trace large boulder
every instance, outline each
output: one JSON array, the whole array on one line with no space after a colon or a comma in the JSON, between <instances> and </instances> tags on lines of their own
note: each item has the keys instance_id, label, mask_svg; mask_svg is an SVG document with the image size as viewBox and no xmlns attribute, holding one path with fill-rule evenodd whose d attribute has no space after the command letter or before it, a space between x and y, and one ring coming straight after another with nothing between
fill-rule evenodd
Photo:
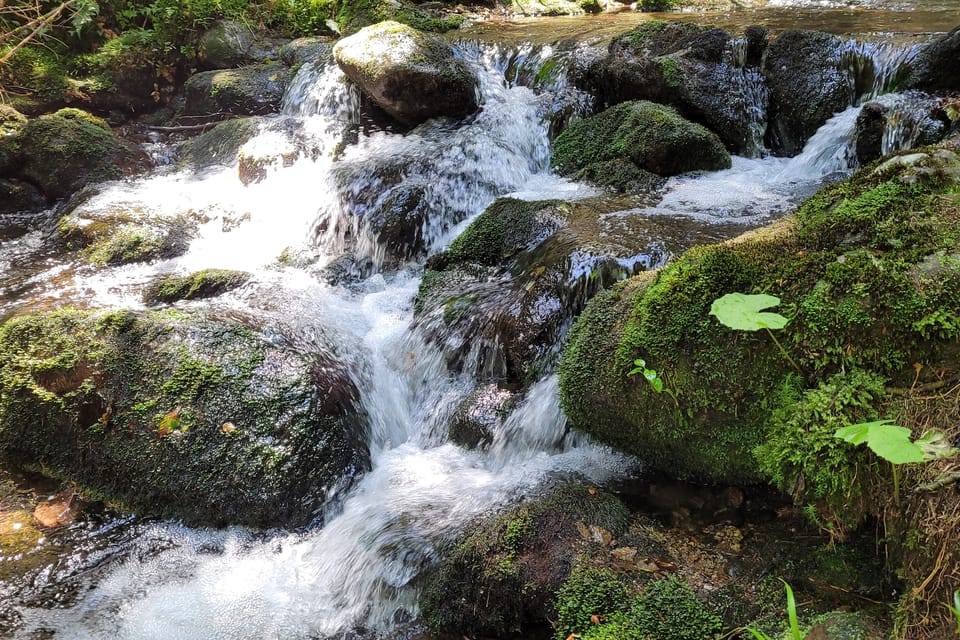
<instances>
[{"instance_id":1,"label":"large boulder","mask_svg":"<svg viewBox=\"0 0 960 640\"><path fill-rule=\"evenodd\" d=\"M149 162L143 152L117 138L103 120L78 109L66 108L51 114L37 117L24 122L8 119L6 126L10 132L0 138L0 178L28 183L41 191L48 202L67 196L89 183L112 179L143 169Z\"/></svg>"},{"instance_id":2,"label":"large boulder","mask_svg":"<svg viewBox=\"0 0 960 640\"><path fill-rule=\"evenodd\" d=\"M179 115L208 116L214 119L221 118L226 114L240 116L273 114L280 110L284 91L290 79L290 69L280 63L265 63L238 68L200 72L191 76L184 87L185 99Z\"/></svg>"},{"instance_id":3,"label":"large boulder","mask_svg":"<svg viewBox=\"0 0 960 640\"><path fill-rule=\"evenodd\" d=\"M694 231L663 216L605 216L625 206L603 197L578 202L542 201L528 202L505 197L494 202L457 237L447 251L430 258L415 304L419 328L443 346L448 364L454 371L473 366L479 380L516 388L533 382L553 366L557 346L572 320L595 293L635 272L659 266L684 249L717 233L706 225Z\"/></svg>"},{"instance_id":4,"label":"large boulder","mask_svg":"<svg viewBox=\"0 0 960 640\"><path fill-rule=\"evenodd\" d=\"M420 32L412 28L393 21L387 21L363 29L352 36L340 40L334 48L334 57L347 76L384 111L403 124L413 126L431 118L440 116L463 117L477 110L477 82L465 65L442 38Z\"/></svg>"},{"instance_id":5,"label":"large boulder","mask_svg":"<svg viewBox=\"0 0 960 640\"><path fill-rule=\"evenodd\" d=\"M574 175L585 171L589 174L595 164L627 160L639 169L662 176L671 176L690 171L723 169L731 167L731 158L719 138L703 126L686 120L670 107L646 101L632 101L619 104L593 116L584 119L567 128L555 141L552 163L561 175Z\"/></svg>"},{"instance_id":6,"label":"large boulder","mask_svg":"<svg viewBox=\"0 0 960 640\"><path fill-rule=\"evenodd\" d=\"M250 24L234 20L220 20L204 33L200 40L197 61L199 67L203 70L225 69L258 63L267 60L276 60L279 56L279 49L286 41L266 36L252 28Z\"/></svg>"},{"instance_id":7,"label":"large boulder","mask_svg":"<svg viewBox=\"0 0 960 640\"><path fill-rule=\"evenodd\" d=\"M799 153L808 139L833 115L852 105L855 98L855 85L843 61L843 41L836 36L814 31L791 30L782 33L768 46L763 67L763 72L770 91L770 107L768 119L767 144L776 155L791 156Z\"/></svg>"},{"instance_id":8,"label":"large boulder","mask_svg":"<svg viewBox=\"0 0 960 640\"><path fill-rule=\"evenodd\" d=\"M305 349L237 321L181 313L85 312L64 310L14 318L0 328L0 456L8 464L46 470L138 512L211 525L242 524L263 527L302 525L312 521L335 488L367 465L362 422L355 405L357 392L344 365L327 352Z\"/></svg>"},{"instance_id":9,"label":"large boulder","mask_svg":"<svg viewBox=\"0 0 960 640\"><path fill-rule=\"evenodd\" d=\"M718 134L729 149L742 154L758 153L765 117L767 95L759 70L761 53L766 44L766 31L752 26L740 43L735 43L729 34L718 28L677 21L667 22L654 20L642 23L634 29L613 39L604 52L596 52L592 59L582 60L574 80L599 97L601 104L610 105L631 100L647 100L672 105L687 118L704 124Z\"/></svg>"},{"instance_id":10,"label":"large boulder","mask_svg":"<svg viewBox=\"0 0 960 640\"><path fill-rule=\"evenodd\" d=\"M919 89L927 91L960 90L960 26L941 38L929 44L921 51L912 65L910 72L904 83L906 87Z\"/></svg>"},{"instance_id":11,"label":"large boulder","mask_svg":"<svg viewBox=\"0 0 960 640\"><path fill-rule=\"evenodd\" d=\"M560 365L561 402L573 426L602 441L634 454L652 467L673 475L728 483L751 482L767 476L783 488L846 510L846 521L856 521L862 459L857 450L834 447L833 430L843 425L877 418L886 380L894 386L920 384L957 359L960 309L960 244L955 233L960 207L951 194L960 182L960 151L956 142L891 159L878 167L871 166L810 198L793 216L729 242L693 248L659 272L642 274L592 300L574 327ZM773 294L781 298L779 311L791 320L777 336L727 329L710 314L712 301L732 292ZM661 392L640 375L628 375L639 358L661 379Z\"/></svg>"}]
</instances>

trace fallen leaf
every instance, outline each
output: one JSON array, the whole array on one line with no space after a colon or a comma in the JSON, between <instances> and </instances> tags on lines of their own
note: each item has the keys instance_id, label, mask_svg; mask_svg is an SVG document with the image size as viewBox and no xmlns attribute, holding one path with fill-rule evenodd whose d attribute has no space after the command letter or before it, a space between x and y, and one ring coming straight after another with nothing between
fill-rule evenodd
<instances>
[{"instance_id":1,"label":"fallen leaf","mask_svg":"<svg viewBox=\"0 0 960 640\"><path fill-rule=\"evenodd\" d=\"M178 407L167 413L162 419L161 419L157 430L159 435L161 438L167 436L180 426L181 422L180 416L182 411L182 407Z\"/></svg>"},{"instance_id":2,"label":"fallen leaf","mask_svg":"<svg viewBox=\"0 0 960 640\"><path fill-rule=\"evenodd\" d=\"M596 489L591 487L592 488L588 488L588 493L591 495L596 495L597 492Z\"/></svg>"},{"instance_id":3,"label":"fallen leaf","mask_svg":"<svg viewBox=\"0 0 960 640\"><path fill-rule=\"evenodd\" d=\"M565 640L574 640L581 637L580 634L571 633Z\"/></svg>"},{"instance_id":4,"label":"fallen leaf","mask_svg":"<svg viewBox=\"0 0 960 640\"><path fill-rule=\"evenodd\" d=\"M637 554L637 549L632 547L621 547L611 551L611 554L615 559L626 562L632 562L635 558Z\"/></svg>"},{"instance_id":5,"label":"fallen leaf","mask_svg":"<svg viewBox=\"0 0 960 640\"><path fill-rule=\"evenodd\" d=\"M577 521L576 526L578 532L582 539L588 541L592 540L592 533L589 527L585 523Z\"/></svg>"},{"instance_id":6,"label":"fallen leaf","mask_svg":"<svg viewBox=\"0 0 960 640\"><path fill-rule=\"evenodd\" d=\"M678 567L675 563L659 558L654 558L653 562L659 569L667 571L677 571Z\"/></svg>"},{"instance_id":7,"label":"fallen leaf","mask_svg":"<svg viewBox=\"0 0 960 640\"><path fill-rule=\"evenodd\" d=\"M600 618L597 614L592 614L590 617L591 624L598 625L600 624Z\"/></svg>"},{"instance_id":8,"label":"fallen leaf","mask_svg":"<svg viewBox=\"0 0 960 640\"><path fill-rule=\"evenodd\" d=\"M37 505L32 516L44 527L52 528L64 525L73 521L77 515L76 502L76 491L68 490L50 497Z\"/></svg>"},{"instance_id":9,"label":"fallen leaf","mask_svg":"<svg viewBox=\"0 0 960 640\"><path fill-rule=\"evenodd\" d=\"M589 528L592 541L600 543L608 547L613 541L613 535L607 530L601 527L592 524Z\"/></svg>"},{"instance_id":10,"label":"fallen leaf","mask_svg":"<svg viewBox=\"0 0 960 640\"><path fill-rule=\"evenodd\" d=\"M227 434L234 433L237 428L233 423L229 422L224 422L221 426L221 431Z\"/></svg>"}]
</instances>

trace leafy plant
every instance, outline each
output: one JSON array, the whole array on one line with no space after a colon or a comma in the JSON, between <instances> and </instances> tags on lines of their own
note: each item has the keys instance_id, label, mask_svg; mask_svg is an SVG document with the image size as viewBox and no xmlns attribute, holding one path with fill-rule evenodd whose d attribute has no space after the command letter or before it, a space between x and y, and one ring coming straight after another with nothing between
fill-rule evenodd
<instances>
[{"instance_id":1,"label":"leafy plant","mask_svg":"<svg viewBox=\"0 0 960 640\"><path fill-rule=\"evenodd\" d=\"M666 392L674 401L676 405L678 401L676 393L670 388L665 386L665 382L662 376L656 370L647 368L645 360L641 358L634 359L635 368L628 372L628 376L640 374L648 381L653 389L658 393Z\"/></svg>"},{"instance_id":2,"label":"leafy plant","mask_svg":"<svg viewBox=\"0 0 960 640\"><path fill-rule=\"evenodd\" d=\"M953 613L956 618L957 624L957 634L960 639L960 589L953 591L953 605L948 604L944 605L949 610Z\"/></svg>"},{"instance_id":3,"label":"leafy plant","mask_svg":"<svg viewBox=\"0 0 960 640\"><path fill-rule=\"evenodd\" d=\"M789 355L772 333L771 329L782 329L788 324L789 320L780 314L763 310L780 304L780 299L774 296L763 294L755 294L729 293L715 300L712 304L710 314L715 316L721 324L735 330L752 331L766 330L768 334L785 358L797 371L802 373L801 369Z\"/></svg>"},{"instance_id":4,"label":"leafy plant","mask_svg":"<svg viewBox=\"0 0 960 640\"><path fill-rule=\"evenodd\" d=\"M800 630L796 601L792 588L786 581L781 578L779 579L783 584L786 591L788 620L790 629L790 636L791 640L804 640ZM770 636L763 632L752 627L746 627L744 630L751 634L757 640L773 640Z\"/></svg>"},{"instance_id":5,"label":"leafy plant","mask_svg":"<svg viewBox=\"0 0 960 640\"><path fill-rule=\"evenodd\" d=\"M892 424L892 420L881 420L871 422L859 423L838 429L834 436L855 445L866 444L877 456L890 462L893 473L895 501L899 502L899 478L898 465L922 462L926 460L934 460L952 455L958 451L946 443L943 434L935 431L928 431L915 441L911 441L911 430L905 427Z\"/></svg>"}]
</instances>

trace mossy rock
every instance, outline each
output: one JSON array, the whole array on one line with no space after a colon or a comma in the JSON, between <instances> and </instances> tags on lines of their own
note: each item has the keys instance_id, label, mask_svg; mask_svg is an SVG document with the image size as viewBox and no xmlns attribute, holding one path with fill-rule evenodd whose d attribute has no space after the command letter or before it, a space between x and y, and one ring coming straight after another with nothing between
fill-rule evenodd
<instances>
[{"instance_id":1,"label":"mossy rock","mask_svg":"<svg viewBox=\"0 0 960 640\"><path fill-rule=\"evenodd\" d=\"M182 276L170 275L161 277L146 287L143 294L144 303L151 304L170 303L182 300L191 300L215 297L244 285L250 279L250 273L232 270L214 269L207 269Z\"/></svg>"},{"instance_id":2,"label":"mossy rock","mask_svg":"<svg viewBox=\"0 0 960 640\"><path fill-rule=\"evenodd\" d=\"M266 123L266 119L261 117L234 118L220 123L211 129L185 142L179 153L180 164L189 164L199 169L216 165L230 165L237 161L240 150L246 142L255 136Z\"/></svg>"},{"instance_id":3,"label":"mossy rock","mask_svg":"<svg viewBox=\"0 0 960 640\"><path fill-rule=\"evenodd\" d=\"M614 160L628 160L640 169L662 176L670 176L696 170L716 170L731 167L731 158L719 138L704 127L686 120L670 107L645 101L623 103L580 121L569 127L555 140L552 164L564 176L584 170L597 163L607 163Z\"/></svg>"},{"instance_id":4,"label":"mossy rock","mask_svg":"<svg viewBox=\"0 0 960 640\"><path fill-rule=\"evenodd\" d=\"M55 109L65 103L66 96L70 93L74 83L70 80L66 60L46 46L27 46L17 51L0 69L0 85L19 87L17 92L8 94L9 105L29 115L38 115L51 107Z\"/></svg>"},{"instance_id":5,"label":"mossy rock","mask_svg":"<svg viewBox=\"0 0 960 640\"><path fill-rule=\"evenodd\" d=\"M894 158L824 189L804 203L793 216L729 242L693 248L659 272L644 274L600 296L588 305L571 334L560 365L561 401L572 425L602 441L632 453L666 473L727 483L751 482L764 477L752 452L776 431L778 420L797 415L799 391L821 389L836 373L860 371L882 381L909 384L915 379L914 362L929 371L956 357L960 321L960 235L957 225L960 214L960 154L953 143ZM769 335L729 330L709 314L712 301L730 292L777 294L782 301L777 310L791 320L776 337L803 373L796 372ZM810 483L826 447L837 447L831 438L800 439L786 458L765 462L806 478L805 495L830 494L830 487ZM832 381L845 393L859 398L834 418L848 424L878 411L886 394L882 390L858 397L867 388L846 378ZM639 357L657 371L673 394L657 393L644 378L626 375ZM855 448L847 448L838 467L848 485L863 468ZM817 424L794 424L801 434ZM806 414L820 420L822 409Z\"/></svg>"},{"instance_id":6,"label":"mossy rock","mask_svg":"<svg viewBox=\"0 0 960 640\"><path fill-rule=\"evenodd\" d=\"M512 12L527 16L553 16L594 14L602 12L601 4L596 0L513 0L508 7Z\"/></svg>"},{"instance_id":7,"label":"mossy rock","mask_svg":"<svg viewBox=\"0 0 960 640\"><path fill-rule=\"evenodd\" d=\"M0 214L18 212L38 211L46 206L46 200L41 192L31 184L20 180L0 178Z\"/></svg>"},{"instance_id":8,"label":"mossy rock","mask_svg":"<svg viewBox=\"0 0 960 640\"><path fill-rule=\"evenodd\" d=\"M441 116L462 117L477 111L477 81L463 62L456 56L448 43L440 37L420 32L413 28L394 21L386 21L363 29L351 36L340 40L334 48L334 57L347 76L382 109L402 124L413 126L431 118Z\"/></svg>"},{"instance_id":9,"label":"mossy rock","mask_svg":"<svg viewBox=\"0 0 960 640\"><path fill-rule=\"evenodd\" d=\"M175 313L92 312L62 310L10 319L0 330L0 458L11 465L34 468L73 481L95 494L142 513L213 525L242 524L264 527L302 525L312 520L333 489L367 465L362 422L354 405L357 393L344 366L327 352L309 352L265 338L260 330L232 321Z\"/></svg>"},{"instance_id":10,"label":"mossy rock","mask_svg":"<svg viewBox=\"0 0 960 640\"><path fill-rule=\"evenodd\" d=\"M287 42L269 35L250 24L235 20L219 20L205 32L200 39L197 60L199 67L204 70L226 69L259 63L269 60L277 60L279 56L279 48Z\"/></svg>"},{"instance_id":11,"label":"mossy rock","mask_svg":"<svg viewBox=\"0 0 960 640\"><path fill-rule=\"evenodd\" d=\"M779 34L768 47L763 66L763 73L770 92L770 103L766 138L770 148L778 155L792 156L799 153L809 138L833 115L852 105L855 99L853 79L842 60L842 40L834 35L814 31L792 30Z\"/></svg>"},{"instance_id":12,"label":"mossy rock","mask_svg":"<svg viewBox=\"0 0 960 640\"><path fill-rule=\"evenodd\" d=\"M201 72L191 76L184 87L185 99L180 115L222 117L224 113L239 116L265 115L279 112L284 92L291 77L290 69L281 63L264 63L237 68Z\"/></svg>"},{"instance_id":13,"label":"mossy rock","mask_svg":"<svg viewBox=\"0 0 960 640\"><path fill-rule=\"evenodd\" d=\"M105 121L79 109L65 108L51 114L33 118L18 127L16 133L0 138L0 158L6 166L4 177L25 181L39 188L50 202L68 195L87 184L122 177L125 167L136 165L140 160L136 152L116 138Z\"/></svg>"},{"instance_id":14,"label":"mossy rock","mask_svg":"<svg viewBox=\"0 0 960 640\"><path fill-rule=\"evenodd\" d=\"M628 511L619 500L603 491L574 484L562 486L543 498L524 504L478 526L473 533L458 543L442 561L421 578L423 586L420 603L423 619L433 630L484 637L532 637L548 627L548 620L554 618L554 595L568 577L578 556L589 551L592 545L581 537L580 528L600 528L616 538L627 529Z\"/></svg>"},{"instance_id":15,"label":"mossy rock","mask_svg":"<svg viewBox=\"0 0 960 640\"><path fill-rule=\"evenodd\" d=\"M445 32L459 28L464 20L463 16L428 10L423 6L404 0L341 0L334 16L340 32L345 36L353 35L365 27L385 21L394 21L421 31L432 32Z\"/></svg>"}]
</instances>

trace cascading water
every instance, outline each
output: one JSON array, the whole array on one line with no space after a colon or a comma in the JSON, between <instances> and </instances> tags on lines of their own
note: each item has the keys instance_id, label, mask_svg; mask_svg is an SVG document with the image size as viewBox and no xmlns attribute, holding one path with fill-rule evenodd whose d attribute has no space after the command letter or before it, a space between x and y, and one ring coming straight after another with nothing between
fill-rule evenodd
<instances>
[{"instance_id":1,"label":"cascading water","mask_svg":"<svg viewBox=\"0 0 960 640\"><path fill-rule=\"evenodd\" d=\"M460 227L498 196L510 193L526 199L575 199L596 192L550 174L547 115L553 113L562 84L541 83L532 91L523 69L557 63L550 48L507 55L499 49L463 45L461 52L480 80L484 110L464 123L430 121L406 135L362 132L359 98L334 65L304 64L284 99L284 115L262 121L261 130L241 151L268 168L260 180L241 188L235 167L183 173L168 168L149 178L107 186L82 205L89 208L136 207L157 216L199 213L204 220L186 255L152 264L73 273L58 279L32 241L15 245L37 258L32 299L93 306L140 306L140 287L157 273L190 271L210 267L244 269L254 274L247 286L218 300L217 305L253 312L268 322L293 324L303 333L322 326L348 359L369 424L372 469L328 508L322 529L258 537L244 530L208 531L161 523L142 525L142 533L109 565L76 568L77 602L63 609L21 607L23 638L45 629L64 639L309 638L347 635L376 636L416 617L416 578L473 519L533 493L553 473L574 473L597 483L627 473L631 460L566 433L555 375L539 380L494 434L489 451L469 451L446 442L445 426L456 405L477 385L472 374L451 375L440 348L426 340L412 325L412 300L419 283L417 260L445 245ZM796 159L735 158L732 170L671 180L661 204L636 210L646 215L682 215L754 225L785 210L831 174L850 170L849 140L858 109L852 108L828 121ZM388 255L377 217L408 193L429 210L417 237L404 255ZM319 274L343 252L372 263L364 278L355 277L346 286L325 284ZM283 250L307 245L314 262L303 268L276 264ZM20 254L4 247L0 260L15 260Z\"/></svg>"}]
</instances>

